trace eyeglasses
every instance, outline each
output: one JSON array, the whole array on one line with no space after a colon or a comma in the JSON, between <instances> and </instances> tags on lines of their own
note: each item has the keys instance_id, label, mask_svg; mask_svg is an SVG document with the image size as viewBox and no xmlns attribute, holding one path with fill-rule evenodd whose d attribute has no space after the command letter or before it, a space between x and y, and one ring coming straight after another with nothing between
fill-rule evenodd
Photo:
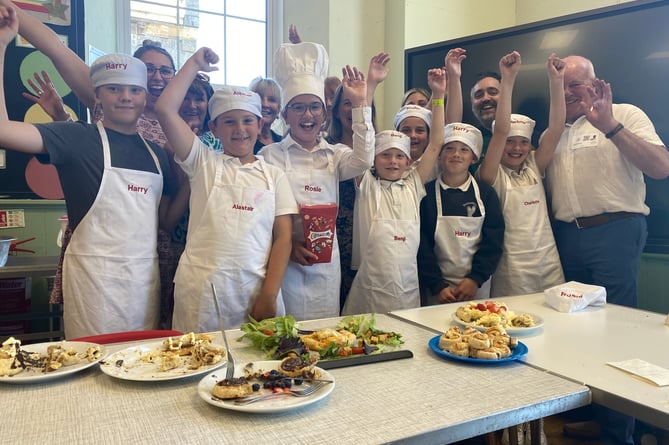
<instances>
[{"instance_id":1,"label":"eyeglasses","mask_svg":"<svg viewBox=\"0 0 669 445\"><path fill-rule=\"evenodd\" d=\"M162 78L168 79L174 77L175 73L174 69L166 66L156 67L154 65L148 64L146 66L148 76L151 77L157 72L159 73Z\"/></svg>"},{"instance_id":2,"label":"eyeglasses","mask_svg":"<svg viewBox=\"0 0 669 445\"><path fill-rule=\"evenodd\" d=\"M324 110L324 105L320 102L314 102L310 104L298 103L285 106L292 110L296 113L300 115L304 114L306 112L307 108L313 116L320 116Z\"/></svg>"}]
</instances>

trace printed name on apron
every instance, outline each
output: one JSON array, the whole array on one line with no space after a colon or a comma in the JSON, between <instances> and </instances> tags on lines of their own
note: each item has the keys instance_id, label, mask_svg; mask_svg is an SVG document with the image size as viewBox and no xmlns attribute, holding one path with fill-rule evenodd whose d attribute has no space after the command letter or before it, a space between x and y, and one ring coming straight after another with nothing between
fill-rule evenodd
<instances>
[{"instance_id":1,"label":"printed name on apron","mask_svg":"<svg viewBox=\"0 0 669 445\"><path fill-rule=\"evenodd\" d=\"M148 189L149 188L145 187L136 186L132 184L128 184L127 189L128 187L128 191L141 193L146 194L148 193Z\"/></svg>"},{"instance_id":2,"label":"printed name on apron","mask_svg":"<svg viewBox=\"0 0 669 445\"><path fill-rule=\"evenodd\" d=\"M319 193L322 192L322 191L321 187L317 186L307 185L304 186L304 191L309 192L315 192Z\"/></svg>"},{"instance_id":3,"label":"printed name on apron","mask_svg":"<svg viewBox=\"0 0 669 445\"><path fill-rule=\"evenodd\" d=\"M453 234L457 237L462 237L469 238L471 234L471 232L455 230Z\"/></svg>"},{"instance_id":4,"label":"printed name on apron","mask_svg":"<svg viewBox=\"0 0 669 445\"><path fill-rule=\"evenodd\" d=\"M232 208L234 209L248 211L254 211L254 207L250 206L237 204L233 204Z\"/></svg>"}]
</instances>

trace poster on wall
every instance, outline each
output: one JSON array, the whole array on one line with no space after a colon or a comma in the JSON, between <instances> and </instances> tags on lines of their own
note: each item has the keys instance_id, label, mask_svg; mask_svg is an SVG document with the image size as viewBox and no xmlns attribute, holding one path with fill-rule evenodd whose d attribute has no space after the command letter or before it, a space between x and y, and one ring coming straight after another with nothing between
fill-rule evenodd
<instances>
[{"instance_id":1,"label":"poster on wall","mask_svg":"<svg viewBox=\"0 0 669 445\"><path fill-rule=\"evenodd\" d=\"M14 1L15 5L42 22L60 26L69 26L71 23L70 0L26 0L22 1Z\"/></svg>"},{"instance_id":2,"label":"poster on wall","mask_svg":"<svg viewBox=\"0 0 669 445\"><path fill-rule=\"evenodd\" d=\"M86 119L86 110L73 94L71 89L60 75L51 60L22 37L18 35L7 49L4 79L7 109L10 119L35 124L49 122L53 120L38 103L43 85L50 84L56 94L62 98L64 109L73 120ZM6 168L0 168L0 197L6 199L64 199L57 172L53 165L40 163L36 158L30 155L10 150L4 150ZM83 0L24 0L13 2L16 6L44 23L53 30L59 41L76 53L81 59L85 60Z\"/></svg>"}]
</instances>

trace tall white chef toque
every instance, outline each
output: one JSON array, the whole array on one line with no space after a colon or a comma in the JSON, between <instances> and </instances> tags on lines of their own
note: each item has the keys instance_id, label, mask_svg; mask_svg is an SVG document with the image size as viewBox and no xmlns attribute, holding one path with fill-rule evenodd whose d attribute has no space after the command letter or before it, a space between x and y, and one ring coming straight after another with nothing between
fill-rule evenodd
<instances>
[{"instance_id":1,"label":"tall white chef toque","mask_svg":"<svg viewBox=\"0 0 669 445\"><path fill-rule=\"evenodd\" d=\"M324 89L324 81L328 73L329 57L324 47L320 44L309 42L303 42L298 44L282 44L274 56L274 76L282 90L282 102L284 109L294 97L301 94L312 94L316 96L325 104Z\"/></svg>"}]
</instances>

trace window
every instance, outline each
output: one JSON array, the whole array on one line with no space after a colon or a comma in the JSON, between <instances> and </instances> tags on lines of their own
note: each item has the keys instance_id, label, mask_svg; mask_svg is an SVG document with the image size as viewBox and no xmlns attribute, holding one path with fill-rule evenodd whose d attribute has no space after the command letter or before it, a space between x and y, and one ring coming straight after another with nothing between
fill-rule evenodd
<instances>
[{"instance_id":1,"label":"window","mask_svg":"<svg viewBox=\"0 0 669 445\"><path fill-rule=\"evenodd\" d=\"M157 41L173 56L178 69L198 48L206 46L214 50L219 56L218 71L209 73L213 84L224 85L248 86L251 80L258 76L267 77L274 48L281 38L280 13L280 1L271 0L125 0L128 6L129 18L129 42L120 44L126 47L129 53L133 53L145 39ZM271 32L272 29L278 31L278 37Z\"/></svg>"}]
</instances>

